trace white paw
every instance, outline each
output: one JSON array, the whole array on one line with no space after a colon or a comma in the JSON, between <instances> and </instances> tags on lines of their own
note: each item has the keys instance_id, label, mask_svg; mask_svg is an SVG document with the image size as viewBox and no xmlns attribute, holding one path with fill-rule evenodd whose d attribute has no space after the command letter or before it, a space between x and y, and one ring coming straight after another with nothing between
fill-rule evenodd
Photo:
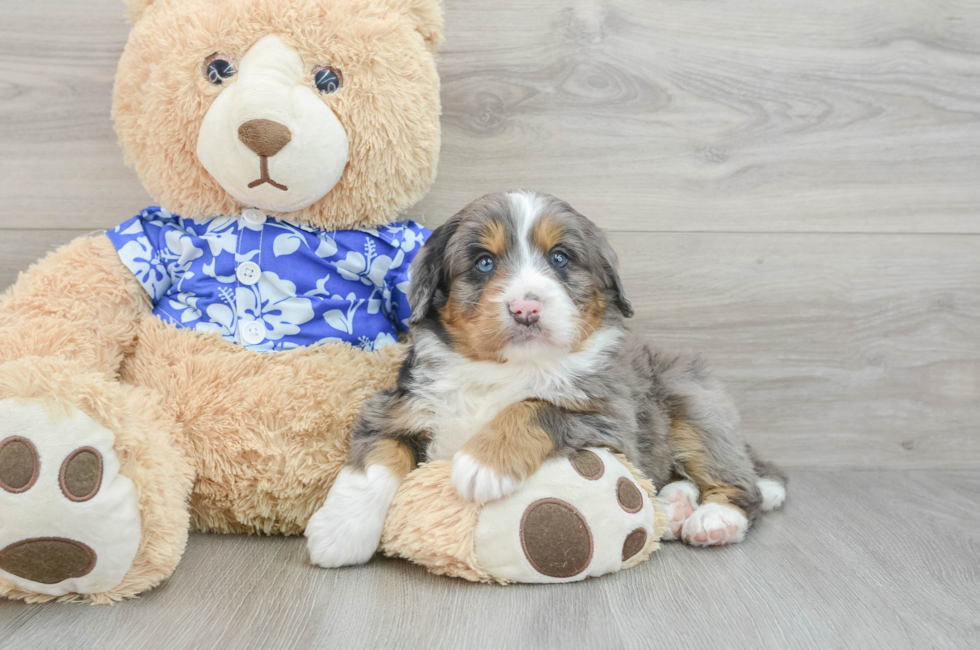
<instances>
[{"instance_id":1,"label":"white paw","mask_svg":"<svg viewBox=\"0 0 980 650\"><path fill-rule=\"evenodd\" d=\"M330 568L367 563L375 553L379 544L388 508L400 483L388 469L380 465L372 465L364 472L344 468L337 477L324 504L309 520L305 533L311 562L322 567Z\"/></svg>"},{"instance_id":2,"label":"white paw","mask_svg":"<svg viewBox=\"0 0 980 650\"><path fill-rule=\"evenodd\" d=\"M771 511L781 506L785 500L786 496L786 489L783 484L773 479L763 478L758 481L757 485L761 492L763 501L761 506L764 511Z\"/></svg>"},{"instance_id":3,"label":"white paw","mask_svg":"<svg viewBox=\"0 0 980 650\"><path fill-rule=\"evenodd\" d=\"M743 539L748 526L748 522L744 514L732 507L715 503L708 503L698 507L682 526L681 537L685 543L696 546L708 546L721 545L739 542Z\"/></svg>"},{"instance_id":4,"label":"white paw","mask_svg":"<svg viewBox=\"0 0 980 650\"><path fill-rule=\"evenodd\" d=\"M511 494L519 487L521 483L509 476L497 474L494 470L481 464L469 455L458 451L454 456L452 469L451 480L461 498L478 503L484 503L502 498Z\"/></svg>"},{"instance_id":5,"label":"white paw","mask_svg":"<svg viewBox=\"0 0 980 650\"><path fill-rule=\"evenodd\" d=\"M667 527L661 540L668 541L679 539L682 526L697 508L699 499L699 490L693 482L684 480L672 482L661 489L658 496L663 503L667 521Z\"/></svg>"},{"instance_id":6,"label":"white paw","mask_svg":"<svg viewBox=\"0 0 980 650\"><path fill-rule=\"evenodd\" d=\"M20 404L10 399L0 401L0 581L8 581L32 592L55 596L73 593L88 594L106 591L118 585L128 572L137 552L141 535L140 514L137 489L129 479L119 474L120 465L114 450L115 435L82 411L53 421L40 403Z\"/></svg>"}]
</instances>

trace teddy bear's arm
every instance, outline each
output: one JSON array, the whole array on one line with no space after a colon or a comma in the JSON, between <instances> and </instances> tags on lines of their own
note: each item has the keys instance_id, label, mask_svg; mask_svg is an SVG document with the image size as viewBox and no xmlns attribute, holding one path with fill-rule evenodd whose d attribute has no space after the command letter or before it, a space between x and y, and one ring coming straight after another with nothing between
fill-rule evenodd
<instances>
[{"instance_id":1,"label":"teddy bear's arm","mask_svg":"<svg viewBox=\"0 0 980 650\"><path fill-rule=\"evenodd\" d=\"M123 265L109 239L103 235L78 238L50 254L30 267L0 299L0 364L29 357L47 357L69 362L79 372L100 372L113 381L123 358L135 345L137 321L151 310L149 298L130 270Z\"/></svg>"}]
</instances>

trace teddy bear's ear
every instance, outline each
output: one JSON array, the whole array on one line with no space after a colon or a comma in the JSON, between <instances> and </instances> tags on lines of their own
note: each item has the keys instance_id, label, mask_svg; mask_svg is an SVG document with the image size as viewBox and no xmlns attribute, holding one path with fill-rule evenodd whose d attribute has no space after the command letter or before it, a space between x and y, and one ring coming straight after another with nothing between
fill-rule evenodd
<instances>
[{"instance_id":1,"label":"teddy bear's ear","mask_svg":"<svg viewBox=\"0 0 980 650\"><path fill-rule=\"evenodd\" d=\"M436 53L443 40L443 21L441 0L395 0L396 7L409 17L425 40L430 50ZM128 0L132 2L148 2L152 0Z\"/></svg>"},{"instance_id":2,"label":"teddy bear's ear","mask_svg":"<svg viewBox=\"0 0 980 650\"><path fill-rule=\"evenodd\" d=\"M147 7L152 4L153 0L124 0L128 10L127 13L128 20L132 23L136 23L139 18L140 18Z\"/></svg>"}]
</instances>

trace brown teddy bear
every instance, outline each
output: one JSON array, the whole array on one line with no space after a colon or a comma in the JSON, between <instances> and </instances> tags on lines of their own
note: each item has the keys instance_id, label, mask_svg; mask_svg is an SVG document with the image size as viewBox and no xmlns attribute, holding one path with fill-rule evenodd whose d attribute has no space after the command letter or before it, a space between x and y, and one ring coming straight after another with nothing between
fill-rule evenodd
<instances>
[{"instance_id":1,"label":"brown teddy bear","mask_svg":"<svg viewBox=\"0 0 980 650\"><path fill-rule=\"evenodd\" d=\"M349 429L364 398L393 383L404 348L398 341L410 315L406 297L411 262L429 232L418 224L394 220L426 192L435 176L439 146L439 85L434 56L441 39L442 19L437 0L129 0L134 25L115 78L113 117L125 156L162 208L149 208L107 233L78 239L33 265L2 298L0 314L0 595L34 601L85 597L99 604L139 594L172 574L190 530L298 535L323 501L348 452ZM593 450L583 463L551 460L516 495L484 507L464 502L453 493L445 464L424 465L407 479L393 504L382 542L384 552L409 557L440 573L487 581L577 580L639 563L654 549L664 525L650 486L606 450ZM642 487L640 511L625 518L604 484L624 475ZM576 566L556 571L548 568L569 534L577 551ZM531 505L558 494L569 508L545 511ZM582 467L603 467L604 479L582 482ZM645 532L624 549L624 535L639 527Z\"/></svg>"}]
</instances>

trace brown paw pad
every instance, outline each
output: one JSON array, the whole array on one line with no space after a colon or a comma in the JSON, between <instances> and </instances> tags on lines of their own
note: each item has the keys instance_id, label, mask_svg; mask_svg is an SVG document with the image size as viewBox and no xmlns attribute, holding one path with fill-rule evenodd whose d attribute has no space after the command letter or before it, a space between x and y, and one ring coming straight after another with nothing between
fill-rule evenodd
<instances>
[{"instance_id":1,"label":"brown paw pad","mask_svg":"<svg viewBox=\"0 0 980 650\"><path fill-rule=\"evenodd\" d=\"M59 480L62 491L69 500L76 502L86 501L95 496L100 487L103 474L103 462L102 455L95 449L91 447L82 447L69 454L62 464L59 475Z\"/></svg>"},{"instance_id":2,"label":"brown paw pad","mask_svg":"<svg viewBox=\"0 0 980 650\"><path fill-rule=\"evenodd\" d=\"M0 441L0 488L11 493L21 493L30 489L37 480L40 469L39 457L35 446L25 438L14 436Z\"/></svg>"},{"instance_id":3,"label":"brown paw pad","mask_svg":"<svg viewBox=\"0 0 980 650\"><path fill-rule=\"evenodd\" d=\"M536 571L544 575L557 578L565 578L575 576L587 568L593 556L593 542L592 533L583 515L571 505L558 499L548 498L536 501L527 507L523 515L520 527L521 541L525 556Z\"/></svg>"},{"instance_id":4,"label":"brown paw pad","mask_svg":"<svg viewBox=\"0 0 980 650\"><path fill-rule=\"evenodd\" d=\"M48 537L24 540L11 544L0 551L0 569L24 579L44 584L54 584L67 579L85 576L93 570L97 560L95 552L85 544L65 538Z\"/></svg>"},{"instance_id":5,"label":"brown paw pad","mask_svg":"<svg viewBox=\"0 0 980 650\"><path fill-rule=\"evenodd\" d=\"M621 477L617 483L617 500L620 505L626 512L633 513L637 513L642 509L643 503L642 495L639 489L632 481L625 477Z\"/></svg>"},{"instance_id":6,"label":"brown paw pad","mask_svg":"<svg viewBox=\"0 0 980 650\"><path fill-rule=\"evenodd\" d=\"M573 467L579 475L589 480L597 480L603 476L605 468L601 460L597 454L587 450L582 450L569 459Z\"/></svg>"},{"instance_id":7,"label":"brown paw pad","mask_svg":"<svg viewBox=\"0 0 980 650\"><path fill-rule=\"evenodd\" d=\"M628 535L625 540L623 545L622 560L625 561L634 556L645 548L647 540L647 531L643 528L637 528Z\"/></svg>"}]
</instances>

